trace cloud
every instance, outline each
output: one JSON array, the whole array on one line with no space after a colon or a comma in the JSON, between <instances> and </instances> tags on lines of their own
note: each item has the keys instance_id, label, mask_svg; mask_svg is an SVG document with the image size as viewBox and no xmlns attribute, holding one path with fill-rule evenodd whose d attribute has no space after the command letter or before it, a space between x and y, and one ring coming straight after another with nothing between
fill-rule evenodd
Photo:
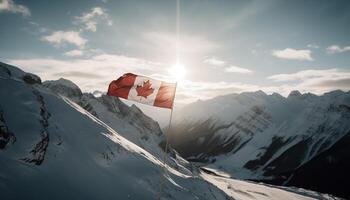
<instances>
[{"instance_id":1,"label":"cloud","mask_svg":"<svg viewBox=\"0 0 350 200\"><path fill-rule=\"evenodd\" d=\"M80 32L72 31L56 31L50 34L51 35L44 36L40 39L43 41L45 41L50 43L57 47L61 46L68 43L76 46L80 48L84 48L85 43L86 45L87 40L80 35Z\"/></svg>"},{"instance_id":2,"label":"cloud","mask_svg":"<svg viewBox=\"0 0 350 200\"><path fill-rule=\"evenodd\" d=\"M319 47L319 45L315 44L308 44L307 47L310 48L318 49Z\"/></svg>"},{"instance_id":3,"label":"cloud","mask_svg":"<svg viewBox=\"0 0 350 200\"><path fill-rule=\"evenodd\" d=\"M312 92L316 94L321 94L329 91L338 89L346 91L350 90L350 70L342 70L334 68L333 69L317 70L305 70L294 73L286 74L278 74L268 77L268 79L278 82L288 82L289 88L294 88L306 92ZM295 83L289 83L293 81Z\"/></svg>"},{"instance_id":4,"label":"cloud","mask_svg":"<svg viewBox=\"0 0 350 200\"><path fill-rule=\"evenodd\" d=\"M231 73L235 73L248 74L254 72L248 69L236 66L231 65L231 66L224 68L225 71ZM211 57L204 60L203 63L204 63L216 66L223 66L227 63L226 62L222 60L215 57Z\"/></svg>"},{"instance_id":5,"label":"cloud","mask_svg":"<svg viewBox=\"0 0 350 200\"><path fill-rule=\"evenodd\" d=\"M254 72L248 69L236 66L233 66L232 64L232 66L225 68L225 71L231 73L237 73L246 74Z\"/></svg>"},{"instance_id":6,"label":"cloud","mask_svg":"<svg viewBox=\"0 0 350 200\"><path fill-rule=\"evenodd\" d=\"M105 21L110 27L113 23L109 16L103 8L99 7L93 7L95 8L91 8L90 12L84 13L80 16L75 17L75 18L79 24L80 23L84 24L86 30L93 31L91 32L96 32L97 30L97 25L99 21Z\"/></svg>"},{"instance_id":7,"label":"cloud","mask_svg":"<svg viewBox=\"0 0 350 200\"><path fill-rule=\"evenodd\" d=\"M255 91L261 89L259 86L251 84L246 84L239 82L227 82L223 81L219 82L212 82L194 81L186 80L178 83L177 95L177 102L184 104L192 102L201 99L203 100L213 98L217 96L222 95L234 93L238 93L246 91Z\"/></svg>"},{"instance_id":8,"label":"cloud","mask_svg":"<svg viewBox=\"0 0 350 200\"><path fill-rule=\"evenodd\" d=\"M350 46L343 47L343 48L337 45L332 45L328 47L327 48L327 53L332 54L338 53L342 53L348 51L350 51Z\"/></svg>"},{"instance_id":9,"label":"cloud","mask_svg":"<svg viewBox=\"0 0 350 200\"><path fill-rule=\"evenodd\" d=\"M69 71L67 72L63 72L55 73L52 75L59 77L74 77L72 78L78 77L83 78L94 79L103 78L102 76L95 73L91 73L78 71Z\"/></svg>"},{"instance_id":10,"label":"cloud","mask_svg":"<svg viewBox=\"0 0 350 200\"><path fill-rule=\"evenodd\" d=\"M29 21L29 24L37 30L36 32L42 34L48 31L48 29L44 27L40 24L34 21Z\"/></svg>"},{"instance_id":11,"label":"cloud","mask_svg":"<svg viewBox=\"0 0 350 200\"><path fill-rule=\"evenodd\" d=\"M30 10L25 6L17 4L15 4L13 0L2 0L0 3L0 13L3 12L7 12L23 14L21 15L25 16L30 16L31 14Z\"/></svg>"},{"instance_id":12,"label":"cloud","mask_svg":"<svg viewBox=\"0 0 350 200\"><path fill-rule=\"evenodd\" d=\"M203 61L203 63L212 65L217 66L222 66L226 64L226 62L222 60L215 57L210 57L212 58L208 58Z\"/></svg>"},{"instance_id":13,"label":"cloud","mask_svg":"<svg viewBox=\"0 0 350 200\"><path fill-rule=\"evenodd\" d=\"M268 77L268 79L279 82L289 81L302 80L310 79L320 77L327 75L335 75L333 74L339 75L339 73L338 69L328 69L326 70L305 70L294 73L286 74L279 74L273 75Z\"/></svg>"},{"instance_id":14,"label":"cloud","mask_svg":"<svg viewBox=\"0 0 350 200\"><path fill-rule=\"evenodd\" d=\"M313 59L311 56L311 50L298 50L290 48L287 48L283 50L273 50L272 55L278 58L285 59L298 60L302 60L313 61Z\"/></svg>"},{"instance_id":15,"label":"cloud","mask_svg":"<svg viewBox=\"0 0 350 200\"><path fill-rule=\"evenodd\" d=\"M167 70L159 63L139 58L130 57L122 55L106 54L99 54L83 59L79 59L75 58L67 60L61 59L44 58L22 59L14 59L7 61L11 64L17 66L26 71L37 74L44 80L54 80L62 77L70 79L81 87L83 91L90 91L98 90L105 91L110 81L115 79L123 74L127 72L147 74L150 74L155 71L162 72Z\"/></svg>"},{"instance_id":16,"label":"cloud","mask_svg":"<svg viewBox=\"0 0 350 200\"><path fill-rule=\"evenodd\" d=\"M332 88L344 88L345 90L349 90L350 86L350 77L347 78L331 80L325 80L318 82L314 82L312 85L314 86Z\"/></svg>"},{"instance_id":17,"label":"cloud","mask_svg":"<svg viewBox=\"0 0 350 200\"><path fill-rule=\"evenodd\" d=\"M72 51L65 52L64 55L72 57L76 57L81 56L83 55L83 51L81 50L70 50Z\"/></svg>"}]
</instances>

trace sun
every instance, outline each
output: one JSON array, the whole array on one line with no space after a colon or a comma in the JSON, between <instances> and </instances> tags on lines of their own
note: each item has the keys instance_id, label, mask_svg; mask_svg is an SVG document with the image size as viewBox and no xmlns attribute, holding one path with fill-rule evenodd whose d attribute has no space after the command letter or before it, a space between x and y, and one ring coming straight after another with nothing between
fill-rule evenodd
<instances>
[{"instance_id":1,"label":"sun","mask_svg":"<svg viewBox=\"0 0 350 200\"><path fill-rule=\"evenodd\" d=\"M169 70L169 72L172 77L173 78L177 81L183 80L186 74L186 70L185 66L179 63L177 63L173 65L172 66Z\"/></svg>"}]
</instances>

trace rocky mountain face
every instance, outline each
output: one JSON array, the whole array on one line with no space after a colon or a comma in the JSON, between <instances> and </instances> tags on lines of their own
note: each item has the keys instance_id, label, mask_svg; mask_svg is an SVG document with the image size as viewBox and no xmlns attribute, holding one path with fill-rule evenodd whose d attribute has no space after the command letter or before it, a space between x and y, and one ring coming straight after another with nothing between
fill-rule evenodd
<instances>
[{"instance_id":1,"label":"rocky mountain face","mask_svg":"<svg viewBox=\"0 0 350 200\"><path fill-rule=\"evenodd\" d=\"M61 78L61 79L53 81L47 81L43 82L43 86L48 88L55 93L61 95L70 99L115 130L121 133L123 137L129 140L148 151L158 156L161 156L163 152L161 148L161 145L164 140L164 136L157 122L144 114L139 108L134 105L130 107L123 103L120 99L102 94L99 98L89 93L83 93L78 86L69 80Z\"/></svg>"},{"instance_id":2,"label":"rocky mountain face","mask_svg":"<svg viewBox=\"0 0 350 200\"><path fill-rule=\"evenodd\" d=\"M347 184L350 177L350 173L348 173L348 169L350 169L350 132L348 132L342 139L335 143L332 147L328 149L316 156L308 162L300 167L295 171L286 173L286 176L290 177L289 181L284 185L291 186L296 186L310 189L322 192L332 193L345 198L349 198L349 194ZM274 184L280 184L279 180L272 180Z\"/></svg>"},{"instance_id":3,"label":"rocky mountain face","mask_svg":"<svg viewBox=\"0 0 350 200\"><path fill-rule=\"evenodd\" d=\"M350 193L344 189L344 178L349 176L349 171L343 166L348 166L349 155L345 144L349 144L350 118L350 92L334 91L318 96L309 93L303 94L297 91L292 91L287 98L275 93L270 96L258 90L258 92L235 94L218 97L207 101L199 101L189 105L176 114L175 124L169 133L172 146L183 156L187 159L195 162L199 165L223 171L237 178L263 181L280 185L289 185L298 186L349 197ZM319 179L313 179L315 174L320 174ZM304 177L308 177L309 181L304 181ZM335 169L330 171L325 169Z\"/></svg>"}]
</instances>

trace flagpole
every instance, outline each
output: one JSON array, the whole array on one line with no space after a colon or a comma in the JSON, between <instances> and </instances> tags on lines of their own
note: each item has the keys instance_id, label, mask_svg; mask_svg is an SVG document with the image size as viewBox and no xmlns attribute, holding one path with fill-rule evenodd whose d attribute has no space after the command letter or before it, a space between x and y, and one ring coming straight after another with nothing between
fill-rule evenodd
<instances>
[{"instance_id":1,"label":"flagpole","mask_svg":"<svg viewBox=\"0 0 350 200\"><path fill-rule=\"evenodd\" d=\"M162 172L160 179L161 177L160 189L159 194L157 198L159 200L161 199L163 190L164 188L164 180L167 173L167 168L166 170L167 164L167 155L169 143L168 137L164 134L165 138L165 146L163 156L163 174ZM167 135L169 135L170 129L171 129L171 125L173 113L174 103L176 95L177 86L177 82L176 81L175 86L174 97L172 102L172 106L170 114L170 118L169 119Z\"/></svg>"},{"instance_id":2,"label":"flagpole","mask_svg":"<svg viewBox=\"0 0 350 200\"><path fill-rule=\"evenodd\" d=\"M172 107L171 109L169 122L168 127L168 132L167 134L168 136L171 128L171 125L173 113L174 103L176 95L177 86L177 82L176 81L175 86L174 97L172 103ZM168 147L169 141L167 136L165 136L166 141L165 148L165 153L167 153L168 149Z\"/></svg>"}]
</instances>

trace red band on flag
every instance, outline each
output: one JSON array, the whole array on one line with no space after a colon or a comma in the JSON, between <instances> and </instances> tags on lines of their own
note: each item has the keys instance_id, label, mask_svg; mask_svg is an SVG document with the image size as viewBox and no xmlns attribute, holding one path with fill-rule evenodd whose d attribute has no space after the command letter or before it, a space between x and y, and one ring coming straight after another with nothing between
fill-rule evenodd
<instances>
[{"instance_id":1,"label":"red band on flag","mask_svg":"<svg viewBox=\"0 0 350 200\"><path fill-rule=\"evenodd\" d=\"M176 84L172 83L168 83L162 82L162 83L158 91L156 98L154 102L154 106L168 108L172 109L171 108L173 107L173 103L175 95Z\"/></svg>"},{"instance_id":2,"label":"red band on flag","mask_svg":"<svg viewBox=\"0 0 350 200\"><path fill-rule=\"evenodd\" d=\"M137 75L131 73L127 73L120 77L118 79L111 82L108 89L107 95L111 96L115 96L127 99L131 88L134 86L135 78L136 80Z\"/></svg>"}]
</instances>

